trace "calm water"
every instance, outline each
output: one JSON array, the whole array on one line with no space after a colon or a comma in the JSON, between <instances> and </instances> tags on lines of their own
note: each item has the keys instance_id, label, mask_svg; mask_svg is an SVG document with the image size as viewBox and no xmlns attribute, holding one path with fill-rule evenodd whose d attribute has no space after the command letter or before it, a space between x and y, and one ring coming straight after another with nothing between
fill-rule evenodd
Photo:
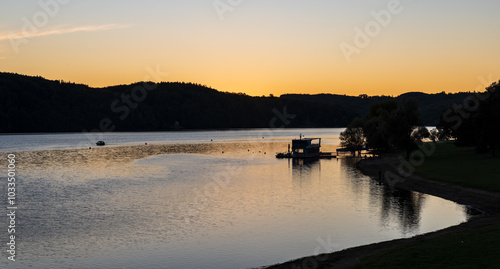
<instances>
[{"instance_id":1,"label":"calm water","mask_svg":"<svg viewBox=\"0 0 500 269\"><path fill-rule=\"evenodd\" d=\"M354 168L351 160L324 160L303 163L274 158L273 152L286 150L288 137L297 136L296 131L312 135L311 130L292 130L287 132L262 135L262 131L250 131L136 134L113 134L116 144L123 143L129 146L79 149L40 150L61 147L46 141L49 136L16 136L20 149L33 151L17 152L18 170L18 199L17 262L6 262L5 250L0 251L0 268L245 268L263 266L318 253L330 252L355 246L397 238L408 237L458 224L468 219L465 207L436 197L413 192L394 190L363 175ZM334 149L340 129L321 129L313 133L326 139L325 149ZM175 149L173 145L159 145L164 136L178 137L166 142L187 141L194 143ZM74 134L57 135L63 141L75 141ZM0 245L6 246L6 230L1 227ZM0 145L9 145L10 136L0 136ZM6 177L1 177L1 192L5 193ZM1 226L8 227L6 219L2 218ZM6 163L4 152L0 161ZM6 213L3 201L2 214Z\"/></svg>"},{"instance_id":2,"label":"calm water","mask_svg":"<svg viewBox=\"0 0 500 269\"><path fill-rule=\"evenodd\" d=\"M63 149L86 148L95 146L95 142L101 140L105 141L107 145L137 145L147 143L153 144L176 143L200 143L213 141L218 142L235 142L233 141L258 142L276 140L288 142L293 138L298 138L299 134L303 134L307 137L318 137L325 138L323 142L329 144L338 144L338 136L343 129L267 129L220 131L164 132L136 133L75 133L67 134L5 135L0 134L0 151L6 152L11 151L43 150L52 149Z\"/></svg>"}]
</instances>

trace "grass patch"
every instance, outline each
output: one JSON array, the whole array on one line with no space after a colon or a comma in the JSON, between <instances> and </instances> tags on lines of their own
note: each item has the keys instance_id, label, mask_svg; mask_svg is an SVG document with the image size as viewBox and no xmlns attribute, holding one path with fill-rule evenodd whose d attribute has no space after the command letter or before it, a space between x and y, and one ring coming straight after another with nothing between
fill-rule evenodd
<instances>
[{"instance_id":1,"label":"grass patch","mask_svg":"<svg viewBox=\"0 0 500 269\"><path fill-rule=\"evenodd\" d=\"M352 268L384 268L384 269L397 268L498 268L500 261L500 255L498 254L500 250L500 223L488 226L441 236L437 238L425 239L399 247L389 251L363 259L359 265Z\"/></svg>"},{"instance_id":2,"label":"grass patch","mask_svg":"<svg viewBox=\"0 0 500 269\"><path fill-rule=\"evenodd\" d=\"M468 229L434 237L421 237L406 244L381 253L364 258L359 265L352 268L382 268L386 269L397 268L499 268L500 260L500 224L497 217L486 225L480 225L469 223ZM489 154L476 154L474 147L455 147L452 142L441 142L436 144L436 151L426 158L422 165L416 167L416 173L426 178L458 185L491 191L500 191L500 158L494 158Z\"/></svg>"},{"instance_id":3,"label":"grass patch","mask_svg":"<svg viewBox=\"0 0 500 269\"><path fill-rule=\"evenodd\" d=\"M420 166L416 167L416 173L426 178L449 183L491 191L500 191L500 157L494 158L489 154L476 154L474 147L457 147L451 142L440 142L436 144L436 151L431 155L426 158L424 163Z\"/></svg>"}]
</instances>

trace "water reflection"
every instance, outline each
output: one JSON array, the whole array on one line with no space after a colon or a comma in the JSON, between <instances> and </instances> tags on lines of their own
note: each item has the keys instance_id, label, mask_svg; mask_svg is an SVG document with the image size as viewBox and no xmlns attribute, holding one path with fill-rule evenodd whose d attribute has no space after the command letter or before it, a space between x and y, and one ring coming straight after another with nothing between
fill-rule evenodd
<instances>
[{"instance_id":1,"label":"water reflection","mask_svg":"<svg viewBox=\"0 0 500 269\"><path fill-rule=\"evenodd\" d=\"M311 185L313 180L321 178L321 164L319 159L289 159L289 165L292 164L292 180L294 187L301 189L302 188L307 187Z\"/></svg>"},{"instance_id":2,"label":"water reflection","mask_svg":"<svg viewBox=\"0 0 500 269\"><path fill-rule=\"evenodd\" d=\"M297 170L302 170L302 168L306 168L309 169L314 166L320 166L321 163L319 159L313 158L309 158L311 159L291 159L293 166L294 169Z\"/></svg>"},{"instance_id":3,"label":"water reflection","mask_svg":"<svg viewBox=\"0 0 500 269\"><path fill-rule=\"evenodd\" d=\"M420 216L423 203L425 200L425 194L399 189L394 189L386 184L382 184L382 195L378 196L382 199L381 211L380 215L381 221L384 225L396 220L404 234L413 234L418 232L420 224Z\"/></svg>"},{"instance_id":4,"label":"water reflection","mask_svg":"<svg viewBox=\"0 0 500 269\"><path fill-rule=\"evenodd\" d=\"M339 162L342 173L345 177L350 179L349 183L349 187L354 191L355 195L361 196L369 193L369 200L371 205L379 205L373 208L379 208L379 212L381 226L388 229L396 224L401 230L404 235L409 235L418 233L420 225L420 217L424 202L427 196L421 193L400 189L396 189L385 182L369 179L360 175L360 171L355 168L356 163L361 159L358 158L341 158L336 160Z\"/></svg>"},{"instance_id":5,"label":"water reflection","mask_svg":"<svg viewBox=\"0 0 500 269\"><path fill-rule=\"evenodd\" d=\"M343 166L344 166L349 177L353 179L351 187L357 194L362 195L368 187L370 198L370 203L374 205L379 205L380 213L380 222L382 226L388 228L396 223L404 234L413 234L418 233L421 219L420 215L427 196L421 193L395 188L384 181L380 181L373 179L365 180L354 175L360 172L354 167L359 158L346 158L341 160Z\"/></svg>"},{"instance_id":6,"label":"water reflection","mask_svg":"<svg viewBox=\"0 0 500 269\"><path fill-rule=\"evenodd\" d=\"M22 236L23 262L19 267L48 268L60 267L73 268L229 268L252 267L280 262L312 254L318 245L318 236L331 238L340 249L431 231L456 224L466 219L464 209L444 200L412 192L394 191L360 173L354 166L355 160L278 160L270 153L282 150L287 144L272 143L244 144L209 144L187 145L110 147L101 149L24 152L18 154L20 199L19 232ZM447 212L448 217L442 221L440 212ZM4 192L5 185L0 185L0 191ZM6 264L0 260L0 268Z\"/></svg>"}]
</instances>

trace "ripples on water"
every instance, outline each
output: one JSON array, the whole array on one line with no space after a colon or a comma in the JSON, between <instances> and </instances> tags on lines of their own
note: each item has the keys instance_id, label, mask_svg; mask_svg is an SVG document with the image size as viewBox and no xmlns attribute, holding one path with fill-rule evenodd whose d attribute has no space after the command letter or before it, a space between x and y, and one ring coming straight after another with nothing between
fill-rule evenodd
<instances>
[{"instance_id":1,"label":"ripples on water","mask_svg":"<svg viewBox=\"0 0 500 269\"><path fill-rule=\"evenodd\" d=\"M21 152L17 154L18 168L18 261L14 264L21 268L244 268L276 263L304 256L343 249L353 246L419 234L457 224L467 219L464 207L442 199L413 192L394 190L359 173L349 160L326 160L307 162L275 159L274 153L287 148L287 143L213 143L190 145L160 145ZM0 267L4 268L8 264L2 258ZM5 246L5 233L0 243ZM5 183L0 190L5 193ZM5 164L5 155L0 161Z\"/></svg>"}]
</instances>

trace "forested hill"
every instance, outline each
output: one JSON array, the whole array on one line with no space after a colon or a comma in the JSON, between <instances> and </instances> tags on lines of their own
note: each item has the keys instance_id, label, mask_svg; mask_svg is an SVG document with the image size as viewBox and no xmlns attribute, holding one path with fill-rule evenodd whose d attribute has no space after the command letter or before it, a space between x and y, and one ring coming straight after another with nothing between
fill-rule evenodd
<instances>
[{"instance_id":1,"label":"forested hill","mask_svg":"<svg viewBox=\"0 0 500 269\"><path fill-rule=\"evenodd\" d=\"M442 112L455 104L462 105L464 101L472 93L462 93L448 94L444 93L432 94L427 94L419 92L409 92L396 97L394 98L397 100L412 98L417 100L419 107L419 114L423 125L430 126L435 126L439 123L439 119ZM346 107L358 115L366 115L371 104L386 99L391 99L394 97L384 96L367 96L365 95L356 97L344 95L321 94L315 95L306 95L288 94L280 97L286 98L333 105Z\"/></svg>"},{"instance_id":2,"label":"forested hill","mask_svg":"<svg viewBox=\"0 0 500 269\"><path fill-rule=\"evenodd\" d=\"M200 85L184 83L139 83L102 88L93 88L83 85L47 80L40 77L32 77L8 73L0 73L0 133L43 132L75 132L95 130L104 131L148 131L190 129L262 128L293 127L346 127L357 114L353 111L342 106L283 97L252 97L241 94L225 93Z\"/></svg>"},{"instance_id":3,"label":"forested hill","mask_svg":"<svg viewBox=\"0 0 500 269\"><path fill-rule=\"evenodd\" d=\"M102 88L92 88L85 85L47 80L41 77L34 77L8 73L0 73L0 133L50 132L75 132L96 130L101 131L149 131L191 129L265 128L286 127L345 127L356 117L365 115L370 104L385 97L354 97L338 95L283 95L279 97L253 97L242 94L220 92L202 85L172 82L152 83L139 83ZM442 110L456 103L461 104L466 94L435 94L409 93L396 98L413 97L419 101L422 118L426 125L435 125Z\"/></svg>"}]
</instances>

